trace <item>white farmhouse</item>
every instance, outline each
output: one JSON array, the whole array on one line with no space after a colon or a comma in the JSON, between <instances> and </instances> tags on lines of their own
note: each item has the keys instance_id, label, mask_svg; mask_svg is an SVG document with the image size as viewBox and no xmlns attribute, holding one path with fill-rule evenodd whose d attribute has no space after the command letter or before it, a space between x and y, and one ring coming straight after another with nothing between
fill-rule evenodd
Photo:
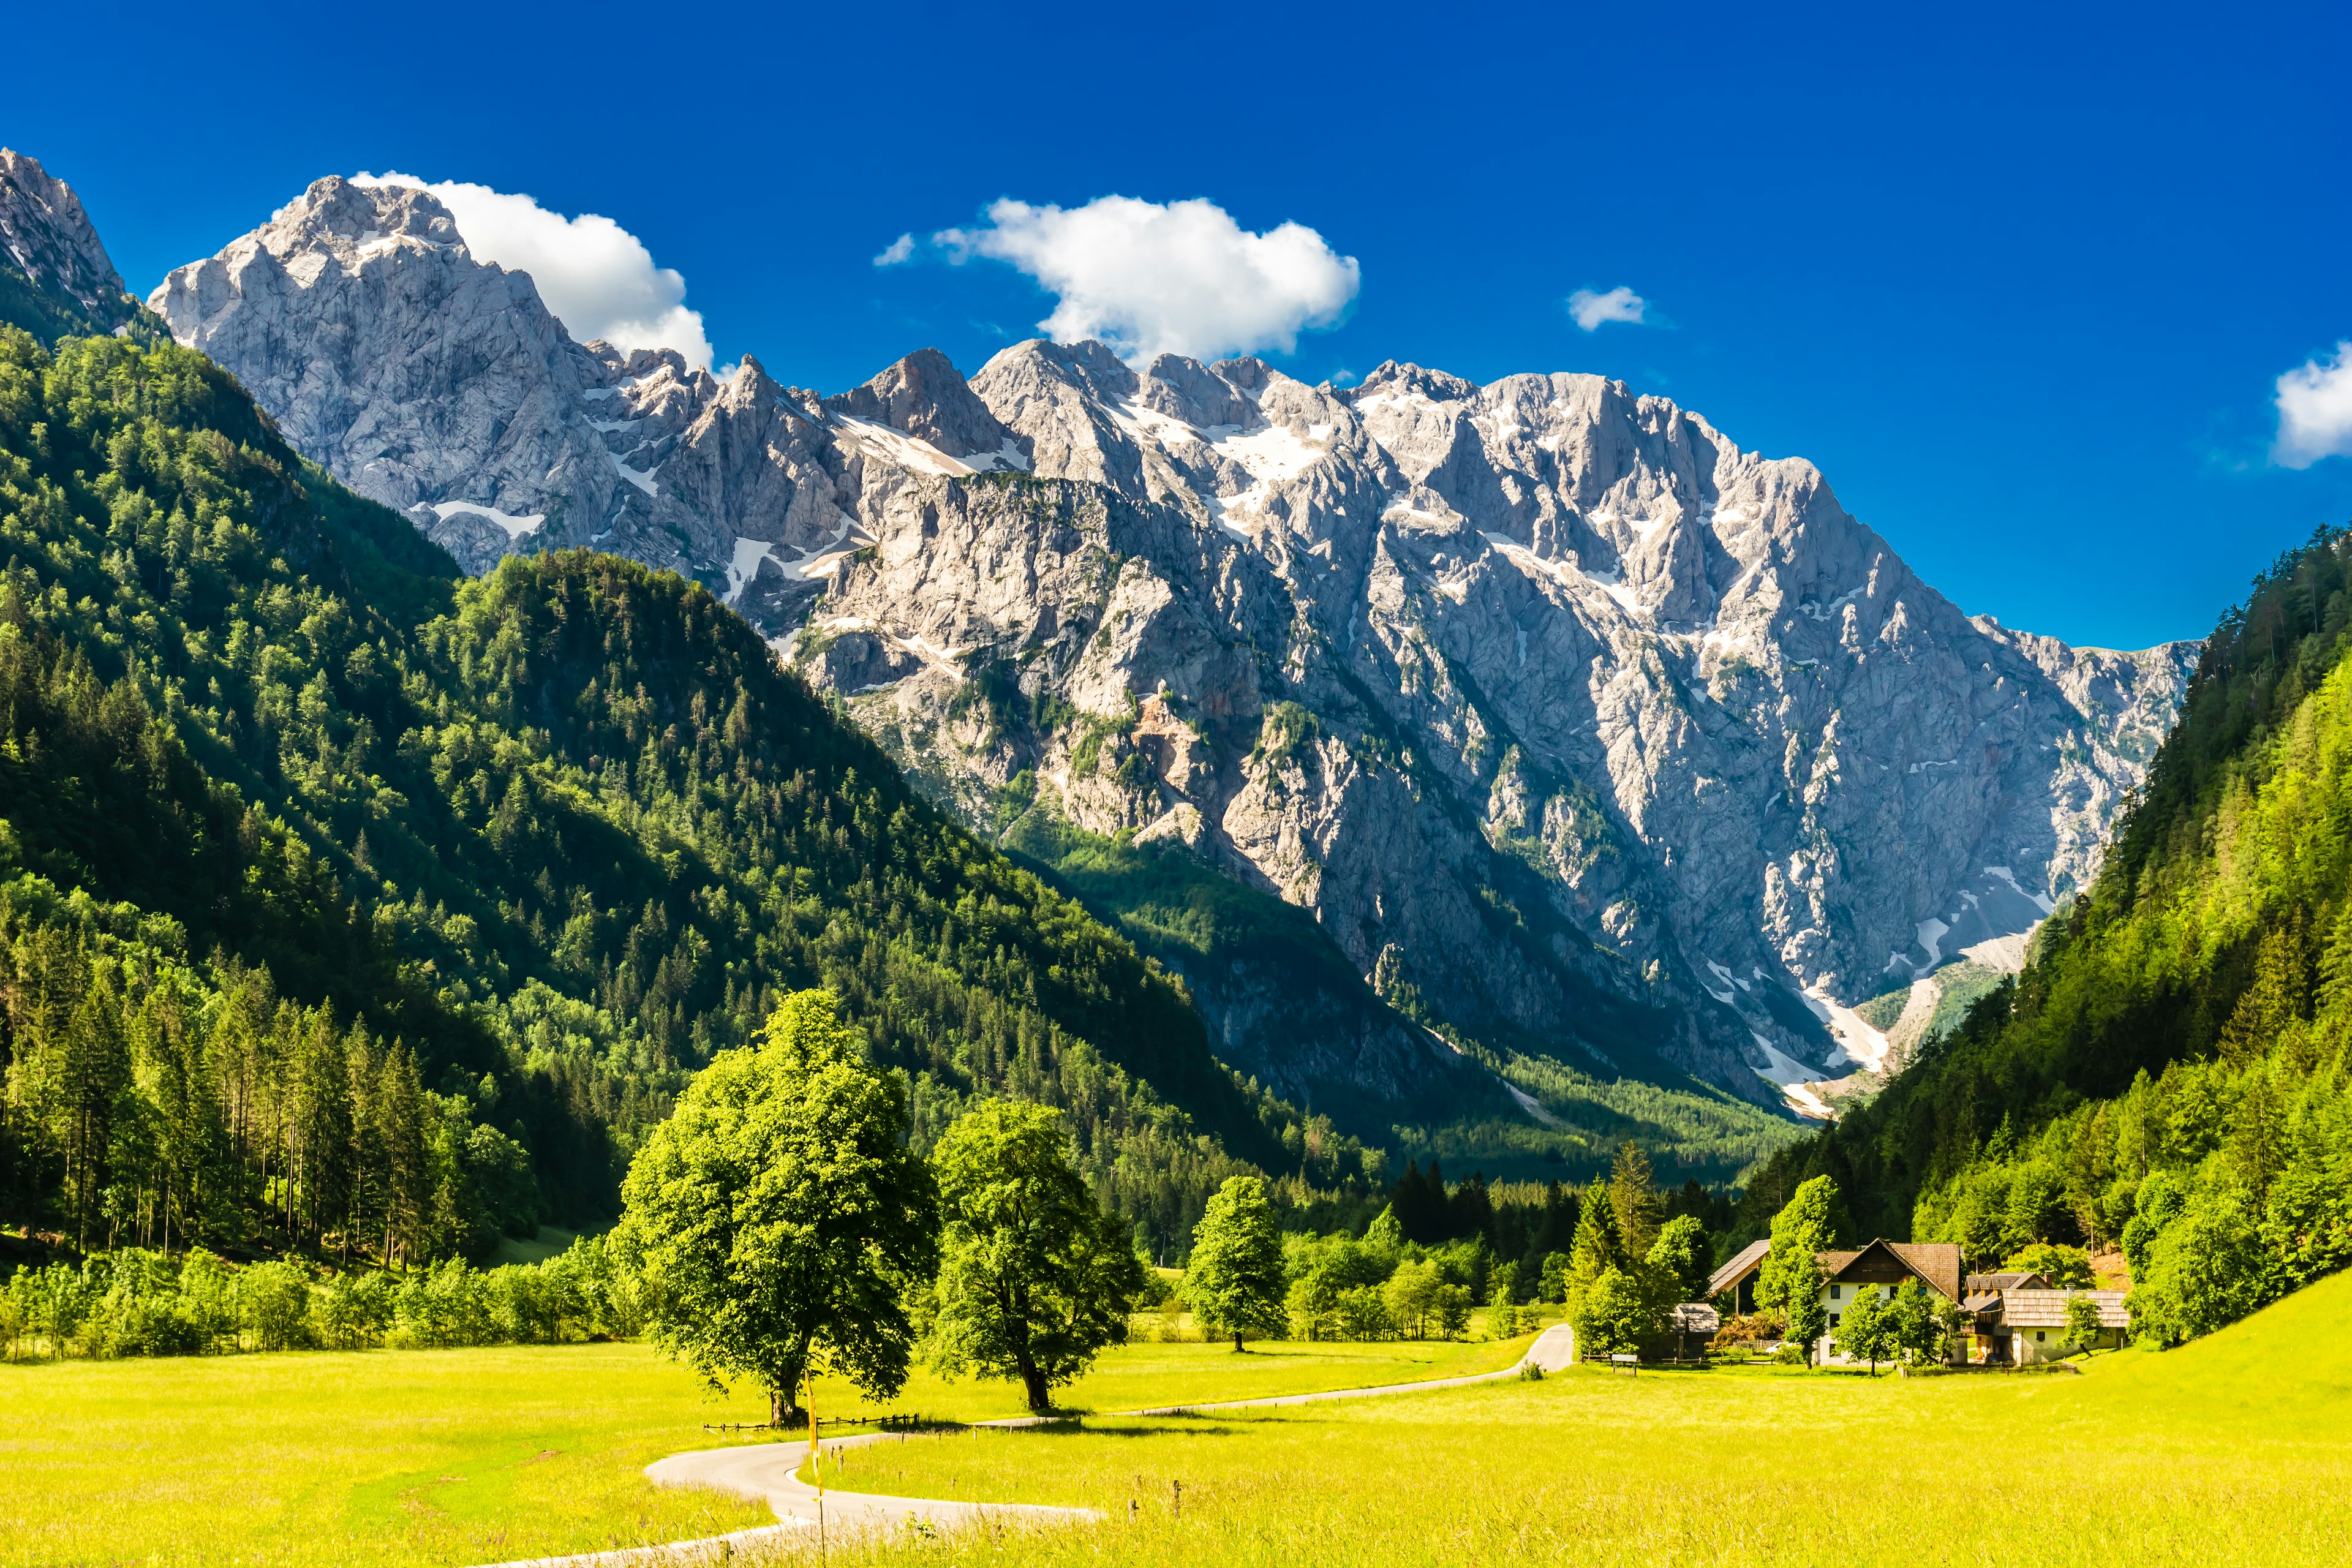
<instances>
[{"instance_id":1,"label":"white farmhouse","mask_svg":"<svg viewBox=\"0 0 2352 1568\"><path fill-rule=\"evenodd\" d=\"M1878 1239L1857 1250L1817 1253L1827 1330L1812 1348L1821 1364L1853 1364L1856 1360L1839 1346L1838 1330L1843 1317L1867 1291L1891 1298L1906 1279L1916 1279L1936 1299L1959 1306L1961 1327L1951 1346L1954 1364L2021 1365L2057 1359L2080 1350L2120 1347L2129 1324L2121 1290L2061 1290L2039 1272L1965 1274L1961 1247L1953 1244L1900 1243ZM1733 1310L1751 1310L1754 1282L1770 1248L1768 1240L1752 1243L1717 1270L1710 1282L1710 1296ZM2100 1329L2088 1346L2076 1344L2066 1325L2067 1302L2078 1295L2091 1300L2099 1312Z\"/></svg>"}]
</instances>

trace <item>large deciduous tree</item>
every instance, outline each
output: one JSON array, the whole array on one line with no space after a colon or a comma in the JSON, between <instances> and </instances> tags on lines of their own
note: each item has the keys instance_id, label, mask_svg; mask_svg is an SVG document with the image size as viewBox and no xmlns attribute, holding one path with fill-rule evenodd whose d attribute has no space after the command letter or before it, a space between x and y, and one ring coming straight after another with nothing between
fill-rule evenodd
<instances>
[{"instance_id":1,"label":"large deciduous tree","mask_svg":"<svg viewBox=\"0 0 2352 1568\"><path fill-rule=\"evenodd\" d=\"M1773 1220L1770 1247L1759 1276L1756 1296L1759 1308L1784 1315L1786 1338L1806 1347L1807 1355L1827 1330L1827 1308L1822 1298L1824 1280L1818 1255L1835 1247L1844 1224L1843 1206L1834 1183L1824 1174L1802 1183Z\"/></svg>"},{"instance_id":2,"label":"large deciduous tree","mask_svg":"<svg viewBox=\"0 0 2352 1568\"><path fill-rule=\"evenodd\" d=\"M1814 1255L1836 1247L1843 1224L1843 1211L1835 1184L1826 1175L1814 1177L1801 1184L1772 1222L1769 1249L1757 1280L1756 1300L1761 1309L1786 1312L1793 1309L1792 1298L1807 1279L1816 1294L1821 1282Z\"/></svg>"},{"instance_id":3,"label":"large deciduous tree","mask_svg":"<svg viewBox=\"0 0 2352 1568\"><path fill-rule=\"evenodd\" d=\"M930 1157L943 1217L941 1268L934 1289L929 1358L941 1371L1021 1379L1032 1411L1050 1410L1052 1389L1081 1374L1104 1345L1125 1342L1129 1307L1144 1284L1143 1269L1119 1222L1100 1211L1068 1158L1059 1114L1048 1107L992 1100L961 1119L947 1132Z\"/></svg>"},{"instance_id":4,"label":"large deciduous tree","mask_svg":"<svg viewBox=\"0 0 2352 1568\"><path fill-rule=\"evenodd\" d=\"M1260 1178L1238 1176L1229 1178L1211 1199L1196 1229L1184 1284L1186 1301L1208 1331L1232 1338L1237 1352L1246 1337L1277 1337L1286 1329L1286 1279L1282 1251Z\"/></svg>"},{"instance_id":5,"label":"large deciduous tree","mask_svg":"<svg viewBox=\"0 0 2352 1568\"><path fill-rule=\"evenodd\" d=\"M789 996L772 1016L758 1046L718 1052L635 1157L623 1187L625 1211L616 1237L624 1257L655 1287L650 1337L716 1383L722 1373L754 1377L770 1392L772 1419L783 1424L798 1417L797 1392L813 1362L846 1375L871 1398L890 1398L905 1383L913 1337L904 1300L930 1279L937 1258L938 1203L929 1169L906 1148L907 1112L897 1085L864 1065L858 1035L837 1021L832 994L807 990Z\"/></svg>"}]
</instances>

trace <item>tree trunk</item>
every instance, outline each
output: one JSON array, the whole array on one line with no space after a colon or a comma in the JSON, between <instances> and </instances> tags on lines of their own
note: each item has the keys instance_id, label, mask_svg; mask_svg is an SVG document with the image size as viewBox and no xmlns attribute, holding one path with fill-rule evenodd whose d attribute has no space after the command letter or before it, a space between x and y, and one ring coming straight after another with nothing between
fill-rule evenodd
<instances>
[{"instance_id":1,"label":"tree trunk","mask_svg":"<svg viewBox=\"0 0 2352 1568\"><path fill-rule=\"evenodd\" d=\"M773 1387L770 1388L772 1425L781 1428L803 1423L805 1417L796 1404L796 1384L790 1387Z\"/></svg>"},{"instance_id":2,"label":"tree trunk","mask_svg":"<svg viewBox=\"0 0 2352 1568\"><path fill-rule=\"evenodd\" d=\"M1016 1358L1017 1370L1026 1391L1028 1409L1034 1414L1046 1414L1052 1409L1049 1385L1044 1373L1025 1354Z\"/></svg>"},{"instance_id":3,"label":"tree trunk","mask_svg":"<svg viewBox=\"0 0 2352 1568\"><path fill-rule=\"evenodd\" d=\"M1243 1352L1243 1338L1240 1332L1236 1331L1234 1335L1234 1350L1236 1354Z\"/></svg>"}]
</instances>

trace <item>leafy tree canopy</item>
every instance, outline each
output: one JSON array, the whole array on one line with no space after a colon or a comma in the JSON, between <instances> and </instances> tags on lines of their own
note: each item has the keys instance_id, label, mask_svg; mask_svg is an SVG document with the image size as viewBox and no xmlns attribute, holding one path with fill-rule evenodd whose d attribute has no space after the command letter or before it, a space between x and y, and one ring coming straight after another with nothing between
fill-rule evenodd
<instances>
[{"instance_id":1,"label":"leafy tree canopy","mask_svg":"<svg viewBox=\"0 0 2352 1568\"><path fill-rule=\"evenodd\" d=\"M1210 1331L1232 1338L1237 1352L1246 1338L1279 1337L1287 1326L1285 1299L1287 1286L1282 1251L1262 1182L1253 1176L1229 1178L1213 1198L1194 1233L1192 1251L1184 1283L1185 1297L1194 1314Z\"/></svg>"},{"instance_id":2,"label":"leafy tree canopy","mask_svg":"<svg viewBox=\"0 0 2352 1568\"><path fill-rule=\"evenodd\" d=\"M1021 1379L1032 1411L1048 1410L1052 1390L1081 1374L1102 1347L1125 1341L1129 1307L1144 1286L1144 1270L1116 1218L1098 1211L1086 1184L1069 1163L1060 1116L1049 1108L995 1100L965 1114L944 1135L930 1158L944 1216L942 1263L933 1295L929 1358L942 1370Z\"/></svg>"},{"instance_id":3,"label":"leafy tree canopy","mask_svg":"<svg viewBox=\"0 0 2352 1568\"><path fill-rule=\"evenodd\" d=\"M770 1391L774 1420L787 1423L797 1412L797 1392L812 1366L845 1374L877 1400L895 1395L908 1373L911 1331L904 1301L929 1280L936 1264L937 1202L930 1172L906 1146L907 1116L900 1087L863 1065L860 1037L836 1020L831 994L807 991L788 997L771 1019L760 1046L721 1051L680 1097L676 1112L650 1134L624 1183L625 1211L615 1242L634 1268L662 1287L649 1326L653 1340L716 1382L723 1374L751 1375Z\"/></svg>"}]
</instances>

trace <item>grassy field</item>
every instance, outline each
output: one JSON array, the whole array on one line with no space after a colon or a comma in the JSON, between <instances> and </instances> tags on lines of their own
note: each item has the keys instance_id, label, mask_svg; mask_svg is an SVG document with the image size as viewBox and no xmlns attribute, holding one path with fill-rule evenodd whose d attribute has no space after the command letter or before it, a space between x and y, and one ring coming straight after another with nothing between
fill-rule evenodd
<instances>
[{"instance_id":1,"label":"grassy field","mask_svg":"<svg viewBox=\"0 0 2352 1568\"><path fill-rule=\"evenodd\" d=\"M2352 1359L2340 1327L2352 1308L2352 1277L2337 1277L2207 1341L2162 1355L2130 1351L2095 1360L2089 1374L1865 1377L1761 1370L1623 1376L1591 1368L1549 1379L1354 1403L910 1442L855 1458L841 1484L912 1495L1083 1504L1103 1510L1114 1522L1079 1532L956 1542L958 1561L1143 1565L1295 1563L1839 1564L2217 1564L2343 1562L2352 1534ZM914 1543L865 1554L878 1563L929 1562L940 1549Z\"/></svg>"},{"instance_id":2,"label":"grassy field","mask_svg":"<svg viewBox=\"0 0 2352 1568\"><path fill-rule=\"evenodd\" d=\"M1898 1379L1759 1369L1622 1376L1601 1371L1365 1401L1168 1419L1096 1417L1067 1426L911 1440L856 1453L836 1484L905 1495L1090 1504L1110 1521L1084 1531L877 1543L832 1554L884 1568L937 1562L1133 1564L1138 1568L1369 1563L1777 1564L2303 1564L2339 1561L2352 1531L2352 1275L2323 1283L2223 1333L2163 1355L2128 1352L2098 1359L2090 1373ZM767 1520L762 1511L697 1494L656 1491L636 1472L653 1457L711 1442L701 1422L758 1418L755 1398L709 1399L688 1374L637 1346L321 1354L0 1368L0 1563L458 1563L704 1534ZM1100 1411L1448 1375L1508 1363L1517 1345L1275 1346L1237 1358L1216 1345L1141 1343L1114 1352L1068 1403ZM1009 1387L918 1379L896 1407L963 1419L1013 1412ZM831 1388L823 1407L848 1411L860 1402Z\"/></svg>"},{"instance_id":3,"label":"grassy field","mask_svg":"<svg viewBox=\"0 0 2352 1568\"><path fill-rule=\"evenodd\" d=\"M0 1366L0 1563L457 1563L685 1538L772 1521L766 1510L705 1495L655 1489L637 1472L661 1455L719 1442L701 1424L763 1420L765 1400L751 1391L714 1400L690 1373L639 1345L383 1352ZM1075 1408L1105 1410L1446 1376L1510 1364L1517 1347L1480 1344L1267 1345L1241 1356L1199 1342L1116 1349L1065 1400ZM1020 1413L1015 1387L917 1376L892 1409L964 1420ZM819 1410L831 1415L866 1407L846 1385L820 1384Z\"/></svg>"}]
</instances>

